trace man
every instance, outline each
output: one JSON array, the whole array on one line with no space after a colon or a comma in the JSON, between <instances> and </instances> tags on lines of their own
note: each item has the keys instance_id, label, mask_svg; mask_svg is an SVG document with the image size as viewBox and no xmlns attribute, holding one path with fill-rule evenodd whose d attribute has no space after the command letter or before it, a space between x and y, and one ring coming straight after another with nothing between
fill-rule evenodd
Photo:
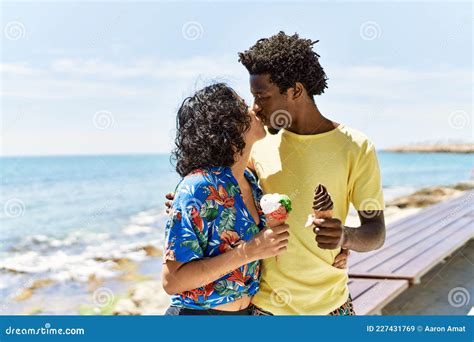
<instances>
[{"instance_id":1,"label":"man","mask_svg":"<svg viewBox=\"0 0 474 342\"><path fill-rule=\"evenodd\" d=\"M363 134L324 117L317 108L314 96L322 94L327 86L327 77L319 62L319 55L312 50L313 41L300 38L297 34L289 36L281 32L276 35L259 41L247 51L239 53L240 61L249 72L251 91L254 97L254 109L270 133L266 138L254 145L249 167L254 171L265 193L281 193L291 196L293 209L287 221L290 227L288 250L277 258L264 259L260 290L252 301L256 307L255 314L294 315L354 315L348 287L348 275L345 267L348 249L363 252L380 248L385 240L384 205L379 167L374 146ZM315 219L311 228L305 227L306 220L312 212L315 186L322 183L330 193L334 206L333 217L329 219ZM361 227L347 227L343 225L348 213L349 203L353 204L358 211Z\"/></svg>"},{"instance_id":2,"label":"man","mask_svg":"<svg viewBox=\"0 0 474 342\"><path fill-rule=\"evenodd\" d=\"M283 315L306 314L353 314L349 293L347 271L332 265L342 248L362 252L370 251L382 247L385 238L384 205L379 167L374 146L363 134L324 117L317 108L314 96L322 94L327 86L327 78L312 47L315 42L300 38L297 34L289 36L282 32L276 35L259 41L247 51L239 54L239 60L249 72L251 91L255 99L254 108L267 127L271 135L254 145L250 167L254 169L265 193L284 193L292 198L294 211L289 215L290 236L288 250L277 258L264 259L260 290L252 301L262 312ZM315 187L321 183L328 189L334 204L333 219L314 219L313 229L305 227L305 222L312 209ZM354 228L344 226L350 202L356 207L362 226Z\"/></svg>"}]
</instances>

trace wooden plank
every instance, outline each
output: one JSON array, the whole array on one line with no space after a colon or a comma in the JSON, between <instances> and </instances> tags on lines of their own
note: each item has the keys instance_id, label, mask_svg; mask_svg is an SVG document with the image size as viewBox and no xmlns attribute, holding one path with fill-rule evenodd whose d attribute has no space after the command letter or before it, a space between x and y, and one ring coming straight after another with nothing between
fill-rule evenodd
<instances>
[{"instance_id":1,"label":"wooden plank","mask_svg":"<svg viewBox=\"0 0 474 342\"><path fill-rule=\"evenodd\" d=\"M443 225L447 225L455 221L460 218L469 214L473 211L473 207L470 201L471 195L474 199L474 192L471 193L457 198L449 202L455 203L446 209L452 210L450 215L445 215L446 211L431 212L430 216L423 215L419 214L425 218L423 222L418 222L419 220L414 217L408 222L405 220L404 229L399 229L399 221L387 226L387 232L386 241L382 249L385 250L394 245L399 245L400 241L405 238L409 238L415 234L419 234L426 230L431 231L437 228L442 228ZM366 253L358 253L354 252L349 259L350 266L353 267L367 259L372 259L374 254L376 254L380 251L373 251Z\"/></svg>"},{"instance_id":2,"label":"wooden plank","mask_svg":"<svg viewBox=\"0 0 474 342\"><path fill-rule=\"evenodd\" d=\"M399 228L398 232L406 228L422 222L432 215L441 212L446 212L455 210L459 206L463 206L470 203L474 200L474 189L464 194L453 199L438 203L431 206L425 208L418 212L398 220L390 225L395 225Z\"/></svg>"},{"instance_id":3,"label":"wooden plank","mask_svg":"<svg viewBox=\"0 0 474 342\"><path fill-rule=\"evenodd\" d=\"M442 220L448 223L453 221L458 217L466 215L472 211L472 201L469 201L468 198L474 197L468 194L440 204L443 205L433 205L418 212L387 225L387 239L402 232L410 231L415 228L424 227L432 224L437 220Z\"/></svg>"},{"instance_id":4,"label":"wooden plank","mask_svg":"<svg viewBox=\"0 0 474 342\"><path fill-rule=\"evenodd\" d=\"M452 235L461 230L465 230L469 233L471 232L467 228L472 221L468 218L463 217L447 226L439 228L430 232L423 232L423 234L418 234L403 240L398 245L394 245L386 249L382 248L377 254L377 257L358 265L361 265L368 270L370 270L383 264L388 268L410 259L412 255L416 255L421 248L424 247L432 248L440 242L444 241L443 239L448 238ZM471 237L469 235L461 242L464 243ZM444 249L442 244L440 248Z\"/></svg>"},{"instance_id":5,"label":"wooden plank","mask_svg":"<svg viewBox=\"0 0 474 342\"><path fill-rule=\"evenodd\" d=\"M429 206L422 209L423 212L428 215L433 212L437 212L441 210L450 210L454 206L462 204L463 202L470 201L474 200L474 190L469 190L464 193L456 197L434 204ZM406 221L410 221L414 217L423 217L419 214L423 213L419 212L412 215L403 218L398 221L401 225Z\"/></svg>"},{"instance_id":6,"label":"wooden plank","mask_svg":"<svg viewBox=\"0 0 474 342\"><path fill-rule=\"evenodd\" d=\"M472 227L458 232L446 241L440 241L440 244L443 244L443 248L426 249L420 253L417 257L398 267L393 273L397 275L412 276L415 283L419 283L420 278L445 259L454 253L467 243L466 242L472 238Z\"/></svg>"},{"instance_id":7,"label":"wooden plank","mask_svg":"<svg viewBox=\"0 0 474 342\"><path fill-rule=\"evenodd\" d=\"M432 224L434 220L439 220L444 221L447 223L451 222L457 218L463 216L467 215L472 210L472 206L470 202L466 201L460 201L462 202L457 202L453 205L447 208L441 208L435 211L430 211L429 215L423 212L425 209L417 213L413 214L411 220L407 221L403 224L398 221L392 223L388 225L388 235L394 235L403 232L409 231L416 227ZM419 213L419 217L417 216Z\"/></svg>"},{"instance_id":8,"label":"wooden plank","mask_svg":"<svg viewBox=\"0 0 474 342\"><path fill-rule=\"evenodd\" d=\"M383 273L389 273L390 264L386 262L391 260L395 262L399 259L401 263L407 260L404 254L406 252L417 247L422 242L425 246L428 242L434 244L438 235L446 237L469 224L472 220L470 218L462 217L446 226L440 224L432 226L432 229L426 229L420 232L415 232L409 235L403 234L403 238L397 239L396 243L389 244L376 251L370 252L372 254L370 258L366 258L363 260L358 260L356 257L354 261L350 261L353 254L361 254L356 252L352 253L349 259L349 269L356 272L361 271L370 271L382 264L385 265L387 270Z\"/></svg>"},{"instance_id":9,"label":"wooden plank","mask_svg":"<svg viewBox=\"0 0 474 342\"><path fill-rule=\"evenodd\" d=\"M371 279L351 278L349 281L349 287L355 311L357 315L367 315L380 313L381 309L395 298L401 293L409 287L408 281L404 280Z\"/></svg>"},{"instance_id":10,"label":"wooden plank","mask_svg":"<svg viewBox=\"0 0 474 342\"><path fill-rule=\"evenodd\" d=\"M471 220L467 218L461 218L445 227L439 227L431 232L424 232L407 238L395 245L378 250L372 258L356 264L353 268L354 271L360 270L367 271L372 271L376 269L385 273L392 273L395 268L400 264L405 262L411 259L411 255L415 254L422 246L431 248L439 242L469 225Z\"/></svg>"},{"instance_id":11,"label":"wooden plank","mask_svg":"<svg viewBox=\"0 0 474 342\"><path fill-rule=\"evenodd\" d=\"M367 277L372 276L381 277L400 278L407 279L414 283L420 280L419 278L460 247L473 237L472 222L471 218L463 217L429 236L422 236L421 240L417 235L406 243L384 250L383 248L373 255L371 259L359 264L353 268L349 267L349 274L352 276L362 276Z\"/></svg>"},{"instance_id":12,"label":"wooden plank","mask_svg":"<svg viewBox=\"0 0 474 342\"><path fill-rule=\"evenodd\" d=\"M474 217L474 192L472 192L470 196L466 198L467 203L468 202L471 209L468 213L467 216L472 217Z\"/></svg>"},{"instance_id":13,"label":"wooden plank","mask_svg":"<svg viewBox=\"0 0 474 342\"><path fill-rule=\"evenodd\" d=\"M370 289L371 287L376 285L377 280L375 279L364 279L364 281L357 281L357 279L351 278L349 278L349 282L348 284L350 291L351 296L353 300L357 299L358 297L362 295Z\"/></svg>"},{"instance_id":14,"label":"wooden plank","mask_svg":"<svg viewBox=\"0 0 474 342\"><path fill-rule=\"evenodd\" d=\"M411 242L415 240L420 240L445 229L462 217L459 218L455 218L446 221L435 219L431 225L419 227L410 231L401 232L395 236L388 236L383 247L381 249L365 253L359 253L355 252L351 254L349 261L350 266L353 268L365 263L370 262L369 260L374 260L374 255L379 255L382 251L387 253L392 250L397 250L403 247L403 244ZM467 218L473 225L474 223L474 218Z\"/></svg>"}]
</instances>

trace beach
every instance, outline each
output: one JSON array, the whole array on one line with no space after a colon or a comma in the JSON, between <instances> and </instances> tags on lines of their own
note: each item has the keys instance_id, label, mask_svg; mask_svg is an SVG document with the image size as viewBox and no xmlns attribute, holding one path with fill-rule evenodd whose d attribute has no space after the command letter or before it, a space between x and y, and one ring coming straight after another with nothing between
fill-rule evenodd
<instances>
[{"instance_id":1,"label":"beach","mask_svg":"<svg viewBox=\"0 0 474 342\"><path fill-rule=\"evenodd\" d=\"M416 152L429 153L470 153L470 154L474 153L474 145L465 143L460 143L456 144L420 144L401 146L385 149L389 152L410 153Z\"/></svg>"},{"instance_id":2,"label":"beach","mask_svg":"<svg viewBox=\"0 0 474 342\"><path fill-rule=\"evenodd\" d=\"M3 240L2 249L3 257L0 262L0 275L2 280L0 290L3 299L0 305L0 314L18 314L145 315L162 314L169 304L169 296L163 291L160 280L162 249L162 235L166 217L163 206L163 196L177 180L166 164L167 158L143 157L140 162L131 157L134 167L128 172L120 172L117 178L120 183L129 176L133 182L134 174L141 179L140 188L144 190L140 194L129 195L130 189L113 192L111 184L104 183L101 187L110 189L114 195L98 201L97 196L103 192L91 194L75 184L67 189L77 196L75 202L64 201L73 211L77 209L82 197L87 193L87 201L83 199L88 217L79 219L75 224L83 226L87 229L72 229L53 234L45 228L41 233L37 231ZM414 214L423 208L458 196L474 186L470 180L447 186L421 186L427 179L418 184L410 182L410 176L404 178L404 183L396 183L396 178L404 176L395 172L399 167L410 174L409 166L397 165L397 155L392 160L382 154L382 171L392 176L383 186L386 203L385 217L387 225L407 215ZM92 164L100 169L101 165L126 164L123 159L113 161L107 158L96 158ZM345 224L349 226L358 226L357 212L352 207ZM94 175L80 182L91 183L96 187L97 178L104 180L105 175L94 169ZM22 217L33 211L35 220L42 217L35 213L42 211L25 204ZM158 180L161 184L152 184L157 181L153 175L158 169L167 175ZM132 202L120 203L125 194L133 199L133 208L129 208ZM56 223L62 228L72 223L67 218ZM467 159L464 172L466 180L471 160ZM142 206L139 201L157 203L151 207ZM460 178L456 167L449 179ZM143 178L143 170L148 169L151 179ZM160 192L150 191L145 186L160 188ZM112 216L109 211L124 213L120 217ZM432 161L418 155L417 160L425 160L431 165ZM119 230L105 229L116 225L123 227ZM89 204L94 197L97 202L94 207ZM392 167L383 169L388 164Z\"/></svg>"}]
</instances>

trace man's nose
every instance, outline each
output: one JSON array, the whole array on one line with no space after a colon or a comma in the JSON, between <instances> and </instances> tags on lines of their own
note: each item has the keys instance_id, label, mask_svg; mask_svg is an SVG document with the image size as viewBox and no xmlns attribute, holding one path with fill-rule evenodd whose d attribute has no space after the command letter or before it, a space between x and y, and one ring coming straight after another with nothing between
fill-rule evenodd
<instances>
[{"instance_id":1,"label":"man's nose","mask_svg":"<svg viewBox=\"0 0 474 342\"><path fill-rule=\"evenodd\" d=\"M261 111L261 106L259 105L254 101L253 106L252 104L252 109L255 113L259 113L257 112Z\"/></svg>"}]
</instances>

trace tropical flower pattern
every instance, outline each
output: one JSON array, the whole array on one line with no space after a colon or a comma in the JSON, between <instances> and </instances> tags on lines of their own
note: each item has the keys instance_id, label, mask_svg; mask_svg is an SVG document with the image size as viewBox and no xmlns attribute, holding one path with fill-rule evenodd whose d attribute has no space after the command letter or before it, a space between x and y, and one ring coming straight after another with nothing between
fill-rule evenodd
<instances>
[{"instance_id":1,"label":"tropical flower pattern","mask_svg":"<svg viewBox=\"0 0 474 342\"><path fill-rule=\"evenodd\" d=\"M230 167L214 167L195 170L182 179L175 191L175 197L168 222L165 231L165 246L164 261L173 260L186 263L193 260L216 256L232 249L245 241L249 240L266 225L265 217L259 203L263 193L251 171L245 169L245 175L251 185L252 190L259 216L260 223L256 223L243 201L238 183L233 175ZM196 309L207 309L237 300L244 295L252 296L259 290L260 270L260 261L254 261L241 267L202 287L173 295L171 299L174 306Z\"/></svg>"}]
</instances>

